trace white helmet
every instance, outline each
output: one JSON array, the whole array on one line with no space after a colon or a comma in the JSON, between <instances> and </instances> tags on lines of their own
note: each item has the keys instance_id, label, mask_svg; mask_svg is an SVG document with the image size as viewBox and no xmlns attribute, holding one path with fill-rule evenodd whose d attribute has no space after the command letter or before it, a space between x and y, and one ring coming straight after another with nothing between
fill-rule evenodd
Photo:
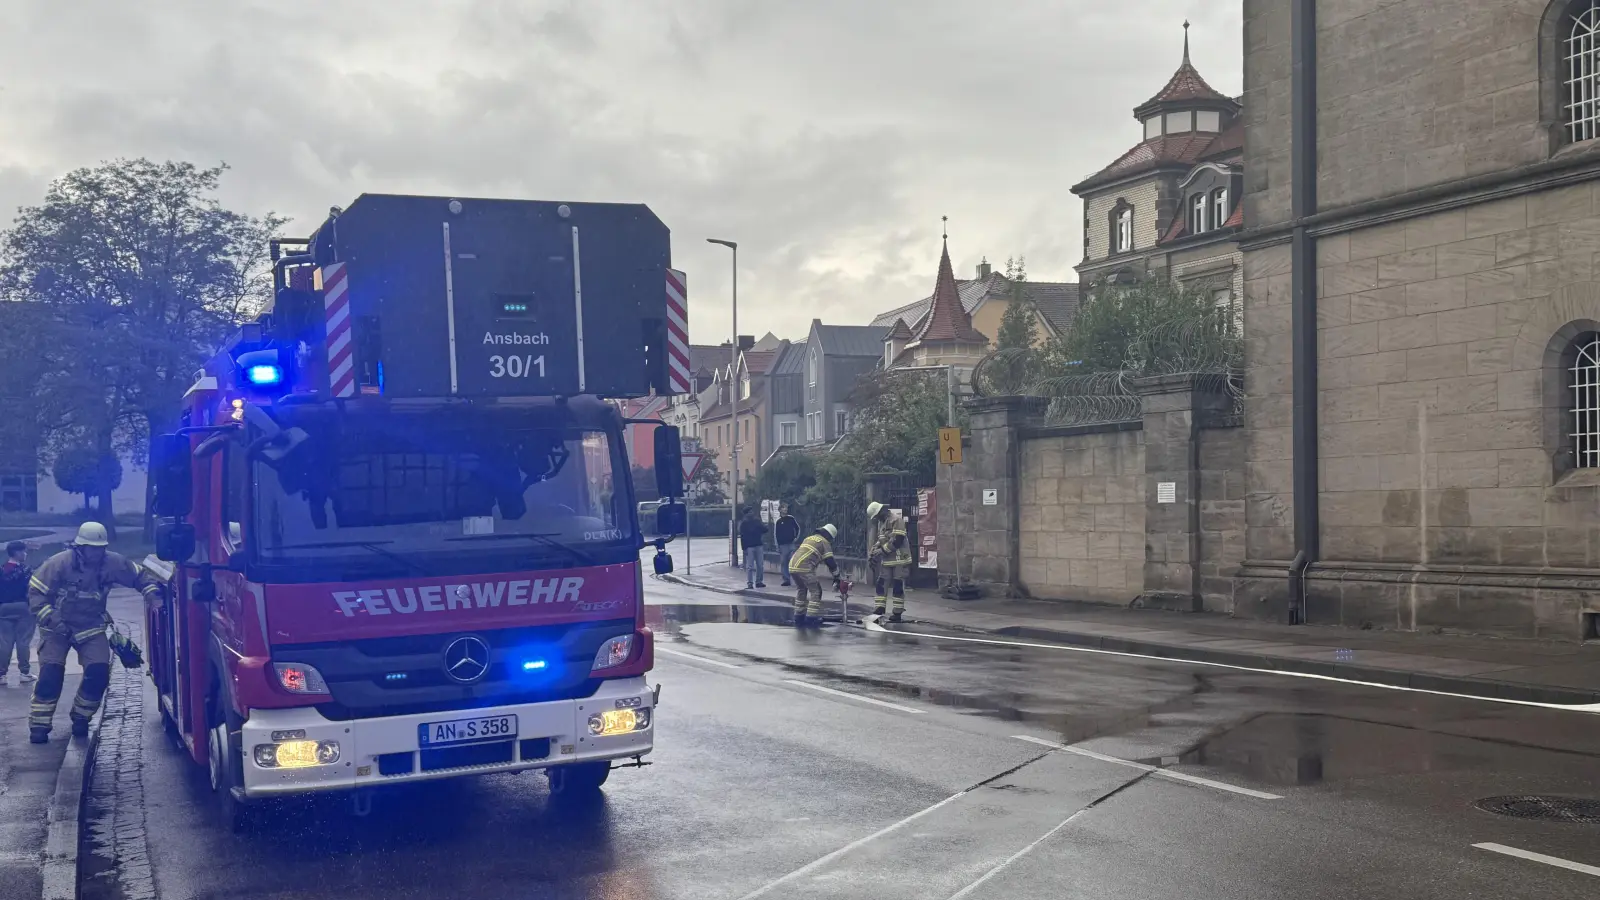
<instances>
[{"instance_id":1,"label":"white helmet","mask_svg":"<svg viewBox=\"0 0 1600 900\"><path fill-rule=\"evenodd\" d=\"M77 546L100 547L108 547L109 541L106 528L103 524L92 521L81 523L74 542Z\"/></svg>"},{"instance_id":2,"label":"white helmet","mask_svg":"<svg viewBox=\"0 0 1600 900\"><path fill-rule=\"evenodd\" d=\"M870 519L876 518L884 508L884 503L874 501L870 503L867 508L867 514Z\"/></svg>"},{"instance_id":3,"label":"white helmet","mask_svg":"<svg viewBox=\"0 0 1600 900\"><path fill-rule=\"evenodd\" d=\"M838 529L832 524L825 524L820 530L826 533L831 541L837 538Z\"/></svg>"}]
</instances>

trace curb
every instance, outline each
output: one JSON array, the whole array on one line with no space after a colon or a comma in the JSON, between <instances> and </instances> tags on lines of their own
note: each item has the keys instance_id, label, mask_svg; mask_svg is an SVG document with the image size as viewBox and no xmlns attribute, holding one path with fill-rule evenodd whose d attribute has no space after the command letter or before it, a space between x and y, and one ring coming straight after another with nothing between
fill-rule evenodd
<instances>
[{"instance_id":1,"label":"curb","mask_svg":"<svg viewBox=\"0 0 1600 900\"><path fill-rule=\"evenodd\" d=\"M98 743L103 714L98 710L87 740L69 737L67 750L60 768L48 812L47 838L41 868L44 900L76 900L78 893L78 870L81 818L94 756Z\"/></svg>"},{"instance_id":2,"label":"curb","mask_svg":"<svg viewBox=\"0 0 1600 900\"><path fill-rule=\"evenodd\" d=\"M1219 664L1275 672L1315 675L1388 686L1464 695L1474 698L1567 706L1600 705L1600 692L1465 676L1439 675L1342 662L1329 662L1154 642L1042 627L1012 626L990 629L911 618L907 620L973 634L1051 642L1064 645L1183 661ZM727 594L777 599L792 599L769 591L729 589L671 575L660 577L681 585Z\"/></svg>"}]
</instances>

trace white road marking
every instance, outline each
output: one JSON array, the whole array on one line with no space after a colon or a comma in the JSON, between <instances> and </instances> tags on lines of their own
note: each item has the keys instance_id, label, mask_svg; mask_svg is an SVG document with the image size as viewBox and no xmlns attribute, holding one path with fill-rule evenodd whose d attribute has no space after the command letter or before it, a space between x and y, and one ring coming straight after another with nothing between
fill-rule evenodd
<instances>
[{"instance_id":1,"label":"white road marking","mask_svg":"<svg viewBox=\"0 0 1600 900\"><path fill-rule=\"evenodd\" d=\"M969 788L952 795L920 811L887 826L871 834L852 842L745 895L739 900L753 900L766 894L780 886L810 873L838 859L848 853L876 839L886 835L945 806L970 792Z\"/></svg>"},{"instance_id":2,"label":"white road marking","mask_svg":"<svg viewBox=\"0 0 1600 900\"><path fill-rule=\"evenodd\" d=\"M948 635L898 631L883 627L869 618L860 625L868 631L903 635L911 637L1008 647L1043 649L1142 659L1233 670L1261 674L1292 677L1383 689L1495 703L1595 714L1600 714L1600 703L1588 704L1560 704L1500 698L1418 688L1309 673L1269 669L1232 664L1177 658L1150 654L1057 644L977 638Z\"/></svg>"},{"instance_id":3,"label":"white road marking","mask_svg":"<svg viewBox=\"0 0 1600 900\"><path fill-rule=\"evenodd\" d=\"M834 689L799 680L785 679L785 683L844 698L859 702L871 704L913 714L925 714L924 710L909 707Z\"/></svg>"},{"instance_id":4,"label":"white road marking","mask_svg":"<svg viewBox=\"0 0 1600 900\"><path fill-rule=\"evenodd\" d=\"M1016 739L1101 761L1139 770L1174 780L1217 789L1265 800L1282 799L1281 795L1258 791L1204 778L1102 754L1082 748L1066 745L1027 735L1012 735Z\"/></svg>"},{"instance_id":5,"label":"white road marking","mask_svg":"<svg viewBox=\"0 0 1600 900\"><path fill-rule=\"evenodd\" d=\"M1077 811L1034 841L993 867L976 880L950 897L949 900L959 900L966 897L1001 871L1026 855L1042 843L1064 828L1088 810L1086 808Z\"/></svg>"},{"instance_id":6,"label":"white road marking","mask_svg":"<svg viewBox=\"0 0 1600 900\"><path fill-rule=\"evenodd\" d=\"M696 655L673 650L658 646L654 649L658 653L679 657L711 665L729 669L739 669L741 666Z\"/></svg>"},{"instance_id":7,"label":"white road marking","mask_svg":"<svg viewBox=\"0 0 1600 900\"><path fill-rule=\"evenodd\" d=\"M1600 876L1600 867L1584 864L1491 842L1472 844L1474 848L1502 854L1594 876Z\"/></svg>"}]
</instances>

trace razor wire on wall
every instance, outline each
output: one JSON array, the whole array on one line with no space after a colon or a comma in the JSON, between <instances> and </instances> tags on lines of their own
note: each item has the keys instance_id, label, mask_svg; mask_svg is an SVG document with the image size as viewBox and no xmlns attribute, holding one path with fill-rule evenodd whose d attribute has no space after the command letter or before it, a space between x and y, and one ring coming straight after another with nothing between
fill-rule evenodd
<instances>
[{"instance_id":1,"label":"razor wire on wall","mask_svg":"<svg viewBox=\"0 0 1600 900\"><path fill-rule=\"evenodd\" d=\"M1063 359L1061 349L1009 348L993 351L975 367L972 378L974 393L980 397L1027 396L1047 398L1046 421L1056 425L1111 424L1142 419L1142 400L1131 384L1134 379L1157 376L1196 376L1208 382L1210 388L1228 394L1234 414L1242 414L1244 397L1238 373L1243 363L1243 340L1231 309L1220 307L1205 313L1162 322L1129 339L1121 368L1113 371L1081 372L1077 362Z\"/></svg>"}]
</instances>

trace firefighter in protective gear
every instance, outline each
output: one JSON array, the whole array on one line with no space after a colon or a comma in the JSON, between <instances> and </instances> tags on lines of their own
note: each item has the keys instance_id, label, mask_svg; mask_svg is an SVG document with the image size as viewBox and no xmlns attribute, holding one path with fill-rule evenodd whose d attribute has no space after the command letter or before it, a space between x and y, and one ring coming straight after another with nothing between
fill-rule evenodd
<instances>
[{"instance_id":1,"label":"firefighter in protective gear","mask_svg":"<svg viewBox=\"0 0 1600 900\"><path fill-rule=\"evenodd\" d=\"M796 588L795 623L797 627L820 626L822 617L822 587L816 571L819 565L826 565L833 578L835 588L839 583L839 571L833 552L832 543L837 536L837 528L831 524L826 524L804 539L791 556L789 564L789 576Z\"/></svg>"},{"instance_id":2,"label":"firefighter in protective gear","mask_svg":"<svg viewBox=\"0 0 1600 900\"><path fill-rule=\"evenodd\" d=\"M114 585L139 589L149 598L161 590L160 582L120 554L109 551L106 528L97 522L85 522L69 548L49 558L34 572L29 585L29 608L38 621L40 670L29 718L31 742L46 743L63 684L68 650L75 650L84 673L70 713L73 735L86 737L90 720L98 708L109 683L111 646L105 631L110 621L105 598Z\"/></svg>"},{"instance_id":3,"label":"firefighter in protective gear","mask_svg":"<svg viewBox=\"0 0 1600 900\"><path fill-rule=\"evenodd\" d=\"M875 590L875 616L890 613L888 621L897 623L902 620L905 603L905 585L912 562L905 520L880 501L868 504L868 545Z\"/></svg>"}]
</instances>

